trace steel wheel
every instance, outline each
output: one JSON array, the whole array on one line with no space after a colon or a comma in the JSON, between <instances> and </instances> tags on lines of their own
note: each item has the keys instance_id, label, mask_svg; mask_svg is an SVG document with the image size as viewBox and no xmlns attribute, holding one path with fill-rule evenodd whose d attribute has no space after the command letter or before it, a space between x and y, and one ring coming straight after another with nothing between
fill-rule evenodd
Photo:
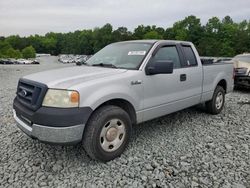
<instances>
[{"instance_id":1,"label":"steel wheel","mask_svg":"<svg viewBox=\"0 0 250 188\"><path fill-rule=\"evenodd\" d=\"M100 138L100 144L103 150L107 152L112 152L116 150L121 146L124 141L125 135L126 134L125 125L120 119L111 119L104 125L101 131Z\"/></svg>"},{"instance_id":2,"label":"steel wheel","mask_svg":"<svg viewBox=\"0 0 250 188\"><path fill-rule=\"evenodd\" d=\"M216 97L215 105L217 109L220 109L222 107L224 100L224 98L222 92L218 92L217 96Z\"/></svg>"}]
</instances>

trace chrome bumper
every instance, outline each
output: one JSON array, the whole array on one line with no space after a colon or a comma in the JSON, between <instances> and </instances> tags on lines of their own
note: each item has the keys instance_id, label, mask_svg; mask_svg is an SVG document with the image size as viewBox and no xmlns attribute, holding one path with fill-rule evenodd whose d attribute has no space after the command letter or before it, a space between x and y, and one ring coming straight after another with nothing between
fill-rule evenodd
<instances>
[{"instance_id":1,"label":"chrome bumper","mask_svg":"<svg viewBox=\"0 0 250 188\"><path fill-rule=\"evenodd\" d=\"M82 139L83 132L85 125L83 124L73 126L65 127L57 127L45 126L36 124L32 124L32 126L28 125L17 116L15 110L13 110L13 112L14 118L17 123L17 126L25 133L32 138L34 138L44 142L59 144L66 144L77 143L81 141Z\"/></svg>"}]
</instances>

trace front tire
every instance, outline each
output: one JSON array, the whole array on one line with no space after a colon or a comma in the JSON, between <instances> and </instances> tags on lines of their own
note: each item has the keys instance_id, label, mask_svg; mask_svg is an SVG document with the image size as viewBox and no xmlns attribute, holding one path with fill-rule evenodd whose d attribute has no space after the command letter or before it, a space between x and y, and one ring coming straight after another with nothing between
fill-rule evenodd
<instances>
[{"instance_id":1,"label":"front tire","mask_svg":"<svg viewBox=\"0 0 250 188\"><path fill-rule=\"evenodd\" d=\"M128 113L119 107L111 105L103 106L96 110L90 118L86 126L83 136L83 146L88 155L93 159L104 161L109 161L115 158L120 156L123 152L128 144L132 129L132 124Z\"/></svg>"},{"instance_id":2,"label":"front tire","mask_svg":"<svg viewBox=\"0 0 250 188\"><path fill-rule=\"evenodd\" d=\"M222 110L224 106L225 100L225 91L223 87L219 86L218 85L215 89L213 96L213 97L210 101L206 102L206 108L208 112L209 113L214 115L219 114Z\"/></svg>"}]
</instances>

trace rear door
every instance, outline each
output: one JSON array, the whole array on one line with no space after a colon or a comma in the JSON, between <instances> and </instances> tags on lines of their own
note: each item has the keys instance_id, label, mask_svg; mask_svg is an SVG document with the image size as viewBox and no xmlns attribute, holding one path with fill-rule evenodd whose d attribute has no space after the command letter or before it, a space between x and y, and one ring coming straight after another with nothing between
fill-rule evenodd
<instances>
[{"instance_id":1,"label":"rear door","mask_svg":"<svg viewBox=\"0 0 250 188\"><path fill-rule=\"evenodd\" d=\"M184 62L182 66L184 71L187 76L187 82L186 80L187 87L187 91L186 89L187 95L186 97L189 97L191 100L191 104L192 102L192 98L200 102L200 98L202 93L203 77L203 70L202 65L200 61L198 52L196 51L194 47L188 44L180 44L184 59Z\"/></svg>"},{"instance_id":2,"label":"rear door","mask_svg":"<svg viewBox=\"0 0 250 188\"><path fill-rule=\"evenodd\" d=\"M184 46L179 44L171 45L166 44L159 49L156 54L150 61L157 60L172 60L174 63L174 70L172 74L145 75L144 86L144 121L170 113L193 105L199 103L201 95L202 83L202 70L200 65L199 67L194 53L192 50L191 46Z\"/></svg>"}]
</instances>

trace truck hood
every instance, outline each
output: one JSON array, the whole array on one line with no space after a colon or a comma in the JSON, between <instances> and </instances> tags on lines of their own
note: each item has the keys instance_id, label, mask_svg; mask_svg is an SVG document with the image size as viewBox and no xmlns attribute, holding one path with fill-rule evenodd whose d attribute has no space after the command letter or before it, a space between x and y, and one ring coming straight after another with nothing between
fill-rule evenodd
<instances>
[{"instance_id":1,"label":"truck hood","mask_svg":"<svg viewBox=\"0 0 250 188\"><path fill-rule=\"evenodd\" d=\"M236 68L244 68L242 67L250 69L250 63L241 61L235 61L234 66Z\"/></svg>"},{"instance_id":2,"label":"truck hood","mask_svg":"<svg viewBox=\"0 0 250 188\"><path fill-rule=\"evenodd\" d=\"M125 72L128 70L123 69L103 68L104 67L78 66L74 66L76 67L71 67L63 68L52 70L41 72L25 76L24 78L45 84L50 88L55 88L66 89L73 86L78 84L96 79L99 79L117 74L120 74Z\"/></svg>"}]
</instances>

